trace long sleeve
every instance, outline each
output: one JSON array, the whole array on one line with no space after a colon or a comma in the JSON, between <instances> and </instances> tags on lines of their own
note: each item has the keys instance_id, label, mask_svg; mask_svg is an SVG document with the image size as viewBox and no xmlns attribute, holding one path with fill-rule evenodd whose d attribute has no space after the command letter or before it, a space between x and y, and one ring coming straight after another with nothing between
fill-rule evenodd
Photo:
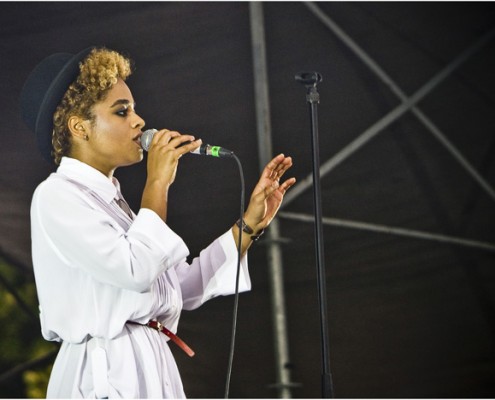
<instances>
[{"instance_id":1,"label":"long sleeve","mask_svg":"<svg viewBox=\"0 0 495 400\"><path fill-rule=\"evenodd\" d=\"M32 206L32 219L34 226L38 228L33 234L40 233L47 241L47 245L68 265L85 271L97 281L128 290L140 292L146 291L159 274L177 263L188 255L188 250L181 238L177 235L150 210L144 209L140 210L135 220L127 232L123 231L107 213L90 203L91 199L82 196L68 183L52 180L46 182L38 188L34 196Z\"/></svg>"},{"instance_id":2,"label":"long sleeve","mask_svg":"<svg viewBox=\"0 0 495 400\"><path fill-rule=\"evenodd\" d=\"M152 317L156 311L156 283L166 270L188 257L188 250L181 238L177 235L151 210L141 209L127 232L95 204L91 204L91 199L68 182L58 179L48 179L39 186L33 197L31 212L32 256L40 306L40 314L43 336L49 340L63 340L79 343L87 336L112 338L118 335L128 319L144 321Z\"/></svg>"},{"instance_id":3,"label":"long sleeve","mask_svg":"<svg viewBox=\"0 0 495 400\"><path fill-rule=\"evenodd\" d=\"M195 309L207 301L215 297L229 295L235 293L235 288L238 259L238 252L231 231L229 230L217 239L210 245L200 253L199 257L195 258L190 265L182 263L176 267L176 271L180 284L182 292L183 305L184 309L189 310ZM239 292L249 291L252 287L248 270L247 255L244 255L241 259L239 279Z\"/></svg>"}]
</instances>

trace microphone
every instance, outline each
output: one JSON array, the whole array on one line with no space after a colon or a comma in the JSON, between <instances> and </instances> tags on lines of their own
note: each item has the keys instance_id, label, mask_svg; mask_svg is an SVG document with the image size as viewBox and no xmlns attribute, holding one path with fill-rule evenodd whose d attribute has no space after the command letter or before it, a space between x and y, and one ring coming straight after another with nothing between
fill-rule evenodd
<instances>
[{"instance_id":1,"label":"microphone","mask_svg":"<svg viewBox=\"0 0 495 400\"><path fill-rule=\"evenodd\" d=\"M230 150L217 146L212 146L208 144L203 143L200 147L190 152L192 154L211 156L221 158L226 158L234 156L234 152ZM143 132L143 133L140 139L141 145L145 151L149 151L149 148L154 135L158 130L152 128ZM181 146L192 143L188 141L189 142L182 143Z\"/></svg>"}]
</instances>

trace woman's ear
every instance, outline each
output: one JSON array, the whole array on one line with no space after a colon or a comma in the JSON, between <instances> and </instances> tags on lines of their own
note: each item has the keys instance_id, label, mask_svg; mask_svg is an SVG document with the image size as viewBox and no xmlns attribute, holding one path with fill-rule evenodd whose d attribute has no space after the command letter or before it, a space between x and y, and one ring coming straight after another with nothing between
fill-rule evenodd
<instances>
[{"instance_id":1,"label":"woman's ear","mask_svg":"<svg viewBox=\"0 0 495 400\"><path fill-rule=\"evenodd\" d=\"M86 125L81 117L77 116L70 116L68 122L68 127L71 134L75 139L79 139L87 141L89 138Z\"/></svg>"}]
</instances>

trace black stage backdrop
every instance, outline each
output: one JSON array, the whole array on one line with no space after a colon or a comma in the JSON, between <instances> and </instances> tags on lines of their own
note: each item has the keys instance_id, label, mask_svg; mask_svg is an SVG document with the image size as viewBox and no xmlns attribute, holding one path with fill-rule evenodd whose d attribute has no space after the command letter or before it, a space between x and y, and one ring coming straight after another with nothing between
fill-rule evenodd
<instances>
[{"instance_id":1,"label":"black stage backdrop","mask_svg":"<svg viewBox=\"0 0 495 400\"><path fill-rule=\"evenodd\" d=\"M293 175L301 182L311 173L309 121L304 88L293 80L297 71L314 70L322 73L320 112L320 160L330 168L321 178L323 207L331 367L336 397L495 397L495 371L495 203L495 41L491 36L473 54L461 55L495 27L494 3L334 2L315 3L394 83L385 84L342 39L316 16L309 3L263 2L274 153L284 152L294 157ZM18 117L18 96L25 78L36 63L52 52L76 52L91 45L103 45L128 54L136 63L129 84L148 127L173 128L234 150L243 163L248 194L258 178L258 163L249 6L247 2L107 2L1 3L0 8L1 143L0 152L0 256L26 281L33 282L30 249L29 208L32 191L53 169L37 153L33 137ZM310 188L293 197L283 210L280 226L283 238L283 264L292 377L294 397L320 397L320 343L313 224L294 219L313 215L312 192ZM193 256L237 219L240 182L234 161L184 156L171 195L169 225L184 238ZM275 368L266 243L260 242L249 253L254 290L241 296L231 398L274 398ZM197 311L184 313L179 332L198 353L193 360L174 350L188 397L222 397L227 366L233 298L215 299ZM116 171L131 206L137 211L145 177L145 163ZM409 109L349 153L343 153L349 144L370 132L378 121L423 89L425 93L413 110ZM0 286L15 291L16 283L3 276ZM10 331L0 339L6 347L18 333ZM38 321L33 320L30 336L40 337ZM440 81L430 81L447 68L452 68ZM419 231L441 236L411 237ZM3 373L16 367L2 362ZM450 238L464 239L471 242L452 243Z\"/></svg>"}]
</instances>

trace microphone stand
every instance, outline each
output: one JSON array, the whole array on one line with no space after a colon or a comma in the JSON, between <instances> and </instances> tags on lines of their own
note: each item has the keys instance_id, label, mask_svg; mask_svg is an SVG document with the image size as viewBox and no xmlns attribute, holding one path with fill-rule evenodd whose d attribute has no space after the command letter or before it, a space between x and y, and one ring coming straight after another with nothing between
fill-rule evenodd
<instances>
[{"instance_id":1,"label":"microphone stand","mask_svg":"<svg viewBox=\"0 0 495 400\"><path fill-rule=\"evenodd\" d=\"M321 330L322 362L322 398L333 398L333 386L330 368L329 342L328 333L326 294L326 285L322 216L320 174L319 147L318 130L317 107L319 100L319 94L317 90L317 83L322 81L322 76L317 72L302 72L295 76L296 81L302 84L306 87L307 91L306 99L309 104L309 108L311 125L312 151L313 173L313 186L315 221L315 248L317 264L317 280Z\"/></svg>"}]
</instances>

